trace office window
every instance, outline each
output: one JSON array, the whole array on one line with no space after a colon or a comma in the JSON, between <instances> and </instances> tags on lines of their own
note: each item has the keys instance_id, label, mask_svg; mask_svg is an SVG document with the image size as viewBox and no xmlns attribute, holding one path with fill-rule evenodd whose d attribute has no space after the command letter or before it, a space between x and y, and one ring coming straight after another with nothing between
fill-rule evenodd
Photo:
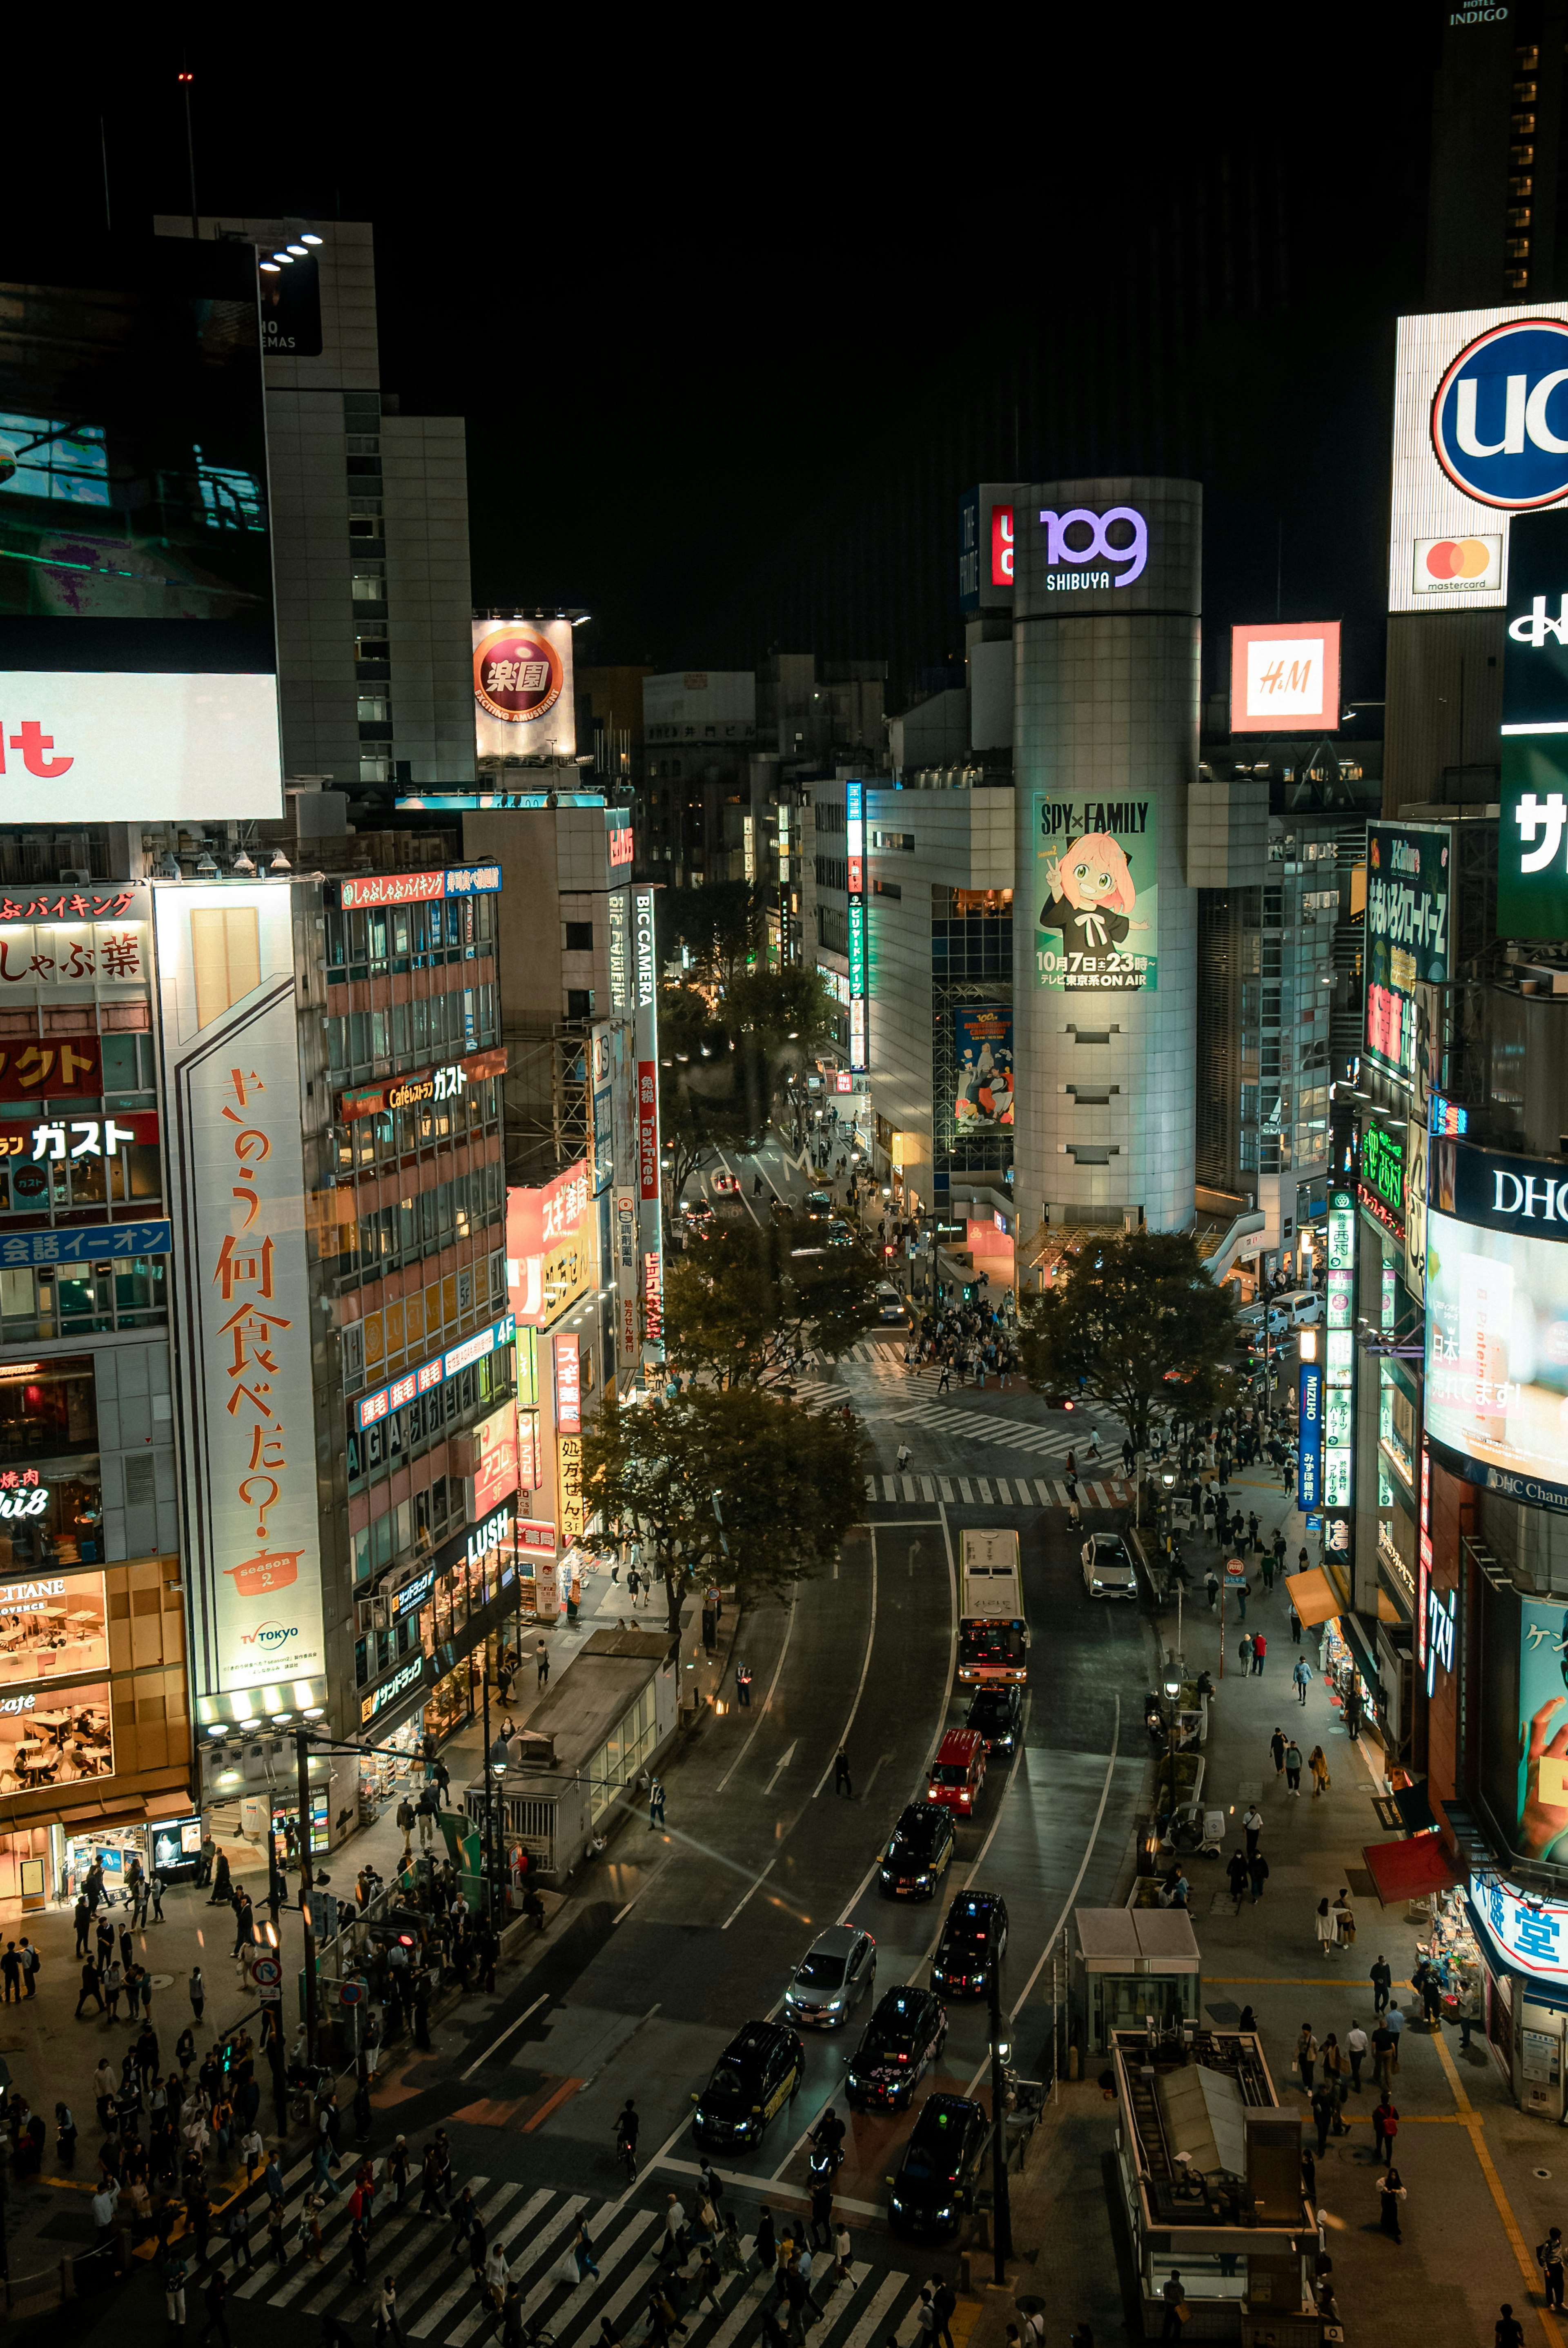
<instances>
[{"instance_id":1,"label":"office window","mask_svg":"<svg viewBox=\"0 0 1568 2348\"><path fill-rule=\"evenodd\" d=\"M593 947L593 926L592 921L569 921L564 923L565 936L565 952L592 952Z\"/></svg>"}]
</instances>

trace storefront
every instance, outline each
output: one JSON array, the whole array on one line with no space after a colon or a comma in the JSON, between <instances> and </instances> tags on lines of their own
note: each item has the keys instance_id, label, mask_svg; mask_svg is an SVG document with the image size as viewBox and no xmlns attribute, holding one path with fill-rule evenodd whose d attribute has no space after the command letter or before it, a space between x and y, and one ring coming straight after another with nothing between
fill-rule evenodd
<instances>
[{"instance_id":1,"label":"storefront","mask_svg":"<svg viewBox=\"0 0 1568 2348\"><path fill-rule=\"evenodd\" d=\"M513 1494L469 1533L457 1537L387 1595L387 1624L380 1638L387 1670L361 1689L360 1732L380 1746L397 1743L399 1750L415 1750L427 1734L439 1741L474 1715L487 1644L492 1634L515 1628L520 1601L516 1542L516 1498Z\"/></svg>"},{"instance_id":2,"label":"storefront","mask_svg":"<svg viewBox=\"0 0 1568 2348\"><path fill-rule=\"evenodd\" d=\"M1451 1926L1456 1979L1462 1980L1470 1950L1484 1984L1484 2015L1487 2043L1522 2109L1555 2123L1565 2117L1564 2079L1568 2036L1568 1904L1526 1892L1491 1871L1478 1869L1471 1877L1461 1919Z\"/></svg>"}]
</instances>

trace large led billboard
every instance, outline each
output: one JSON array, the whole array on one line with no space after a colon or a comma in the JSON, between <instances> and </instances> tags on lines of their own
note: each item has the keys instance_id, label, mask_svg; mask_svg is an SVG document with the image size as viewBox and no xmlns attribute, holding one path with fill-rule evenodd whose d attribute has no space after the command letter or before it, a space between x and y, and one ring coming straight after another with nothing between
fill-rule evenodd
<instances>
[{"instance_id":1,"label":"large led billboard","mask_svg":"<svg viewBox=\"0 0 1568 2348\"><path fill-rule=\"evenodd\" d=\"M1038 903L1035 939L1036 987L1057 991L1156 991L1158 980L1158 805L1151 796L1137 796L1108 801L1037 792L1034 797L1035 872L1026 880Z\"/></svg>"},{"instance_id":2,"label":"large led billboard","mask_svg":"<svg viewBox=\"0 0 1568 2348\"><path fill-rule=\"evenodd\" d=\"M276 818L283 813L259 305L253 249L248 244L150 239L129 245L106 240L9 253L0 274L0 764L8 822Z\"/></svg>"},{"instance_id":3,"label":"large led billboard","mask_svg":"<svg viewBox=\"0 0 1568 2348\"><path fill-rule=\"evenodd\" d=\"M1422 992L1449 977L1449 915L1451 836L1447 826L1372 824L1368 829L1367 898L1365 920L1366 994L1365 1051L1368 1059L1408 1086L1419 1091L1432 1049L1429 1000Z\"/></svg>"},{"instance_id":4,"label":"large led billboard","mask_svg":"<svg viewBox=\"0 0 1568 2348\"><path fill-rule=\"evenodd\" d=\"M1400 318L1397 346L1387 607L1394 612L1499 606L1505 598L1511 516L1568 500L1568 304L1534 304Z\"/></svg>"},{"instance_id":5,"label":"large led billboard","mask_svg":"<svg viewBox=\"0 0 1568 2348\"><path fill-rule=\"evenodd\" d=\"M565 620L488 620L472 622L472 664L476 724L476 754L480 763L541 757L573 759L576 751L572 623Z\"/></svg>"},{"instance_id":6,"label":"large led billboard","mask_svg":"<svg viewBox=\"0 0 1568 2348\"><path fill-rule=\"evenodd\" d=\"M1568 1180L1562 1161L1514 1158L1438 1137L1429 1145L1426 1231L1426 1427L1429 1439L1463 1477L1530 1505L1568 1509Z\"/></svg>"},{"instance_id":7,"label":"large led billboard","mask_svg":"<svg viewBox=\"0 0 1568 2348\"><path fill-rule=\"evenodd\" d=\"M1337 729L1340 720L1339 694L1340 623L1247 624L1232 627L1231 729L1233 734Z\"/></svg>"}]
</instances>

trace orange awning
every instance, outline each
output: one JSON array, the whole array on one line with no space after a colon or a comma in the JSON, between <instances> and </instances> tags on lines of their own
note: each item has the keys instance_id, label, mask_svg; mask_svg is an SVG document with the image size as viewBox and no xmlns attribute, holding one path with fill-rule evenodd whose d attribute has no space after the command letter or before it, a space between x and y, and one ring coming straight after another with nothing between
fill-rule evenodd
<instances>
[{"instance_id":1,"label":"orange awning","mask_svg":"<svg viewBox=\"0 0 1568 2348\"><path fill-rule=\"evenodd\" d=\"M1434 1890L1450 1888L1465 1879L1462 1870L1457 1868L1439 1834L1432 1831L1386 1843L1364 1847L1363 1856L1382 1905L1396 1905Z\"/></svg>"},{"instance_id":2,"label":"orange awning","mask_svg":"<svg viewBox=\"0 0 1568 2348\"><path fill-rule=\"evenodd\" d=\"M1342 1612L1342 1603L1323 1570L1315 1568L1285 1577L1285 1588L1304 1625L1310 1627L1332 1619Z\"/></svg>"}]
</instances>

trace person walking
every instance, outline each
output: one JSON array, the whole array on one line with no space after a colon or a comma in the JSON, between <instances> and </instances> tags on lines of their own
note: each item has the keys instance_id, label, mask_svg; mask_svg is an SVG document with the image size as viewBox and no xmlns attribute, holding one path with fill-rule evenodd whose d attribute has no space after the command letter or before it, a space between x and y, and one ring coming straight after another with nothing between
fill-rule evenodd
<instances>
[{"instance_id":1,"label":"person walking","mask_svg":"<svg viewBox=\"0 0 1568 2348\"><path fill-rule=\"evenodd\" d=\"M227 2319L227 2280L222 2270L214 2271L204 2290L203 2298L209 2318L199 2337L198 2348L216 2333L223 2348L232 2348Z\"/></svg>"},{"instance_id":2,"label":"person walking","mask_svg":"<svg viewBox=\"0 0 1568 2348\"><path fill-rule=\"evenodd\" d=\"M1267 1858L1259 1851L1253 1854L1248 1864L1253 1904L1256 1904L1263 1896L1264 1889L1271 1870Z\"/></svg>"},{"instance_id":3,"label":"person walking","mask_svg":"<svg viewBox=\"0 0 1568 2348\"><path fill-rule=\"evenodd\" d=\"M665 1823L665 1791L662 1780L652 1775L649 1779L649 1829L663 1828Z\"/></svg>"},{"instance_id":4,"label":"person walking","mask_svg":"<svg viewBox=\"0 0 1568 2348\"><path fill-rule=\"evenodd\" d=\"M1403 2241L1400 2222L1400 2204L1408 2197L1398 2170L1390 2165L1379 2184L1382 2230L1397 2242Z\"/></svg>"},{"instance_id":5,"label":"person walking","mask_svg":"<svg viewBox=\"0 0 1568 2348\"><path fill-rule=\"evenodd\" d=\"M1329 1787L1330 1778L1327 1758L1319 1743L1314 1746L1308 1756L1307 1766L1315 1780L1314 1801L1327 1793Z\"/></svg>"},{"instance_id":6,"label":"person walking","mask_svg":"<svg viewBox=\"0 0 1568 2348\"><path fill-rule=\"evenodd\" d=\"M1326 1958L1332 1949L1337 1946L1337 1931L1330 1908L1328 1900L1326 1896L1319 1901L1315 1922L1315 1934L1321 1955Z\"/></svg>"},{"instance_id":7,"label":"person walking","mask_svg":"<svg viewBox=\"0 0 1568 2348\"><path fill-rule=\"evenodd\" d=\"M1260 1630L1253 1633L1253 1676L1261 1676L1264 1671L1267 1643L1264 1633Z\"/></svg>"},{"instance_id":8,"label":"person walking","mask_svg":"<svg viewBox=\"0 0 1568 2348\"><path fill-rule=\"evenodd\" d=\"M550 1661L549 1649L542 1635L536 1642L535 1655L537 1673L537 1687L542 1690L547 1685L550 1673Z\"/></svg>"},{"instance_id":9,"label":"person walking","mask_svg":"<svg viewBox=\"0 0 1568 2348\"><path fill-rule=\"evenodd\" d=\"M1303 1758L1299 1746L1294 1738L1287 1745L1284 1756L1284 1768L1287 1792L1296 1798L1300 1798L1300 1779L1303 1765Z\"/></svg>"},{"instance_id":10,"label":"person walking","mask_svg":"<svg viewBox=\"0 0 1568 2348\"><path fill-rule=\"evenodd\" d=\"M1560 2229L1554 2225L1549 2230L1548 2236L1536 2249L1535 2257L1543 2277L1548 2308L1562 2312L1563 2308L1564 2270L1565 2254Z\"/></svg>"},{"instance_id":11,"label":"person walking","mask_svg":"<svg viewBox=\"0 0 1568 2348\"><path fill-rule=\"evenodd\" d=\"M1233 1853L1227 1866L1227 1875L1233 1903L1233 1912L1239 1914L1243 1897L1247 1888L1249 1877L1248 1859L1242 1850L1238 1849Z\"/></svg>"},{"instance_id":12,"label":"person walking","mask_svg":"<svg viewBox=\"0 0 1568 2348\"><path fill-rule=\"evenodd\" d=\"M1348 1887L1342 1887L1333 1911L1336 1926L1337 1945L1344 1949L1354 1949L1357 1933L1356 1920Z\"/></svg>"},{"instance_id":13,"label":"person walking","mask_svg":"<svg viewBox=\"0 0 1568 2348\"><path fill-rule=\"evenodd\" d=\"M1386 2087L1373 2111L1371 2121L1376 2159L1380 2159L1385 2167L1391 2166L1393 2144L1398 2129L1398 2111Z\"/></svg>"},{"instance_id":14,"label":"person walking","mask_svg":"<svg viewBox=\"0 0 1568 2348\"><path fill-rule=\"evenodd\" d=\"M1326 2155L1330 2127L1335 2114L1334 2097L1327 2079L1318 2083L1310 2097L1311 2113L1316 2128L1316 2156L1320 2159Z\"/></svg>"},{"instance_id":15,"label":"person walking","mask_svg":"<svg viewBox=\"0 0 1568 2348\"><path fill-rule=\"evenodd\" d=\"M750 1692L753 1674L744 1661L736 1663L735 1674L738 1700L740 1708L750 1709Z\"/></svg>"},{"instance_id":16,"label":"person walking","mask_svg":"<svg viewBox=\"0 0 1568 2348\"><path fill-rule=\"evenodd\" d=\"M850 1764L845 1748L841 1745L836 1755L834 1771L834 1793L836 1797L841 1790L847 1797L852 1798L852 1789Z\"/></svg>"},{"instance_id":17,"label":"person walking","mask_svg":"<svg viewBox=\"0 0 1568 2348\"><path fill-rule=\"evenodd\" d=\"M1246 1858L1250 1860L1256 1850L1264 1822L1263 1815L1253 1801L1249 1805L1242 1821L1245 1840Z\"/></svg>"},{"instance_id":18,"label":"person walking","mask_svg":"<svg viewBox=\"0 0 1568 2348\"><path fill-rule=\"evenodd\" d=\"M1361 2067L1370 2051L1370 2041L1364 2028L1353 2017L1346 2041L1346 2054L1350 2068L1352 2091L1357 2094L1361 2093Z\"/></svg>"},{"instance_id":19,"label":"person walking","mask_svg":"<svg viewBox=\"0 0 1568 2348\"><path fill-rule=\"evenodd\" d=\"M1270 1748L1276 1770L1276 1782L1284 1774L1286 1740L1283 1732L1277 1725L1270 1740Z\"/></svg>"},{"instance_id":20,"label":"person walking","mask_svg":"<svg viewBox=\"0 0 1568 2348\"><path fill-rule=\"evenodd\" d=\"M1315 2067L1318 2047L1310 2022L1303 2022L1298 2037L1295 2058L1303 2086L1310 2096L1314 2084Z\"/></svg>"},{"instance_id":21,"label":"person walking","mask_svg":"<svg viewBox=\"0 0 1568 2348\"><path fill-rule=\"evenodd\" d=\"M1307 1692L1311 1683L1312 1674L1305 1656L1298 1658L1292 1673L1292 1679L1296 1690L1300 1705L1305 1707L1307 1701Z\"/></svg>"},{"instance_id":22,"label":"person walking","mask_svg":"<svg viewBox=\"0 0 1568 2348\"><path fill-rule=\"evenodd\" d=\"M200 1964L192 1968L189 1982L189 1995L196 2026L200 2026L202 2021L205 2000L205 1987Z\"/></svg>"},{"instance_id":23,"label":"person walking","mask_svg":"<svg viewBox=\"0 0 1568 2348\"><path fill-rule=\"evenodd\" d=\"M1238 1653L1243 1677L1249 1674L1253 1656L1253 1643L1251 1635L1243 1632L1238 1643Z\"/></svg>"},{"instance_id":24,"label":"person walking","mask_svg":"<svg viewBox=\"0 0 1568 2348\"><path fill-rule=\"evenodd\" d=\"M75 2012L76 2018L80 2018L85 2003L90 1997L100 2015L105 2011L98 1965L92 1957L88 1957L82 1962L79 1994Z\"/></svg>"},{"instance_id":25,"label":"person walking","mask_svg":"<svg viewBox=\"0 0 1568 2348\"><path fill-rule=\"evenodd\" d=\"M1179 2271L1173 2269L1162 2290L1164 2306L1161 2342L1181 2341L1189 2312Z\"/></svg>"}]
</instances>

